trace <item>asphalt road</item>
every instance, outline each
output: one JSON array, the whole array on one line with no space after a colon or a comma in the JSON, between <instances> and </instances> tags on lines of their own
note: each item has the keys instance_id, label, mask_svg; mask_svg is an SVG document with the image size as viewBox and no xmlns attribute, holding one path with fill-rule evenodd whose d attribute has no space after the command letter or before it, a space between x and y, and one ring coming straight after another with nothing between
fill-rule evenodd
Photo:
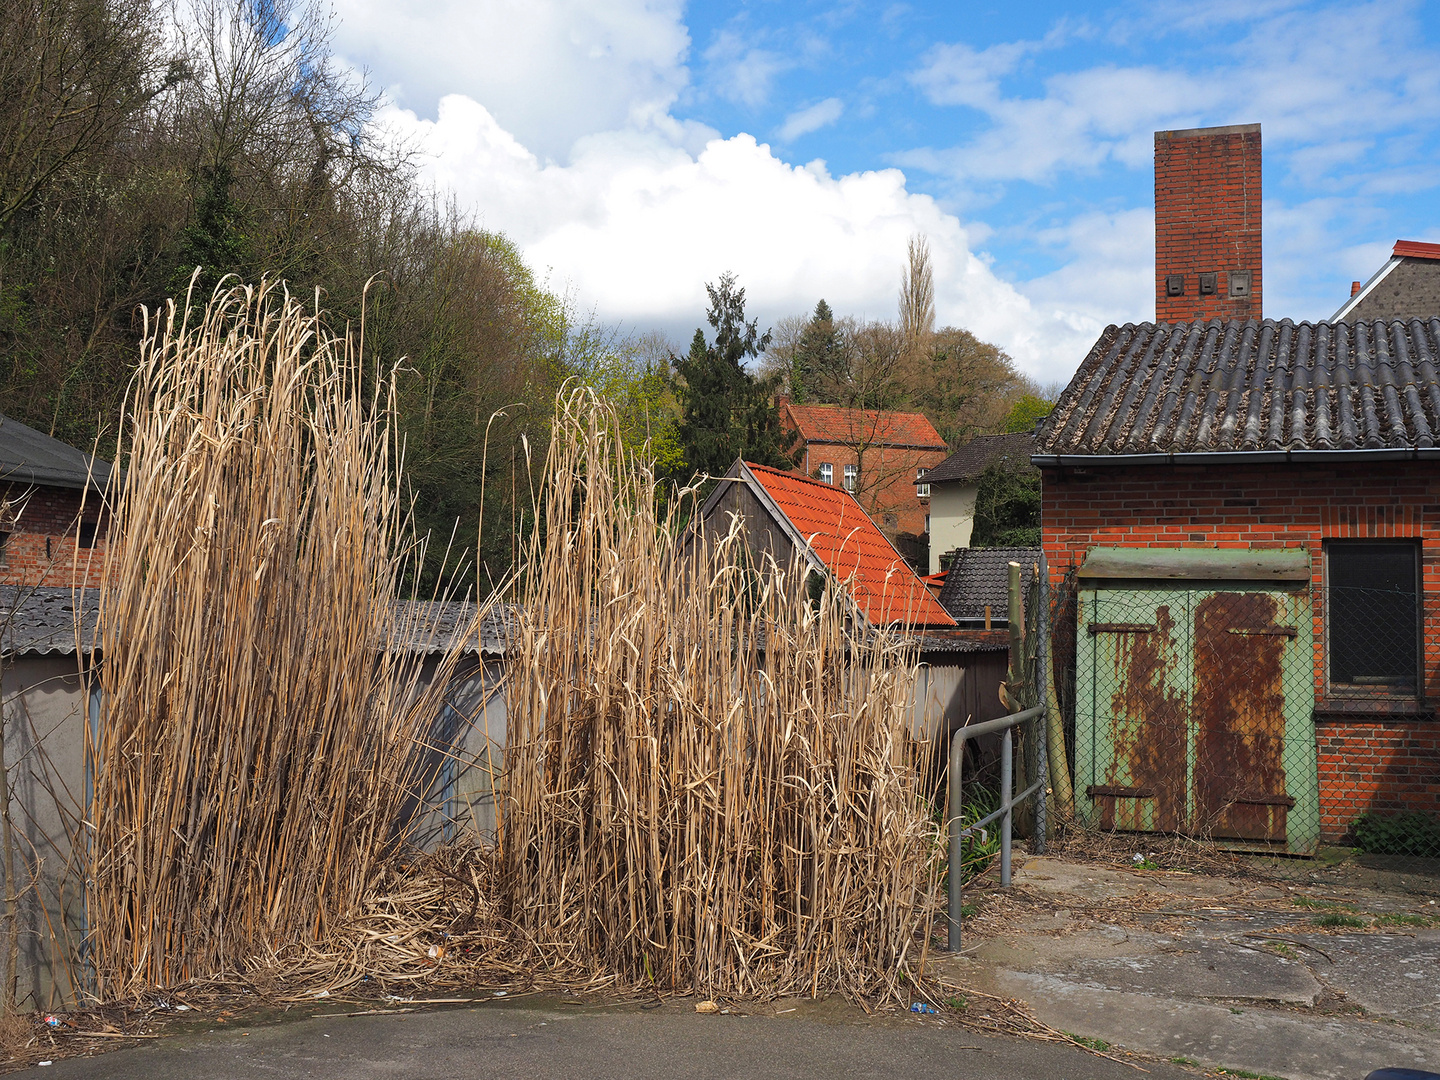
<instances>
[{"instance_id":1,"label":"asphalt road","mask_svg":"<svg viewBox=\"0 0 1440 1080\"><path fill-rule=\"evenodd\" d=\"M93 1058L63 1059L13 1075L57 1080L104 1077L110 1080L220 1080L265 1077L431 1080L458 1078L573 1078L577 1080L806 1077L913 1077L919 1080L959 1076L971 1080L1136 1080L1136 1069L1064 1046L1019 1039L981 1036L930 1021L870 1018L839 1004L803 1005L781 1016L697 1015L688 1003L645 1009L634 1007L571 1007L533 1000L397 1015L316 1018L266 1026L175 1036ZM1195 1074L1169 1065L1147 1064L1152 1080L1194 1079Z\"/></svg>"}]
</instances>

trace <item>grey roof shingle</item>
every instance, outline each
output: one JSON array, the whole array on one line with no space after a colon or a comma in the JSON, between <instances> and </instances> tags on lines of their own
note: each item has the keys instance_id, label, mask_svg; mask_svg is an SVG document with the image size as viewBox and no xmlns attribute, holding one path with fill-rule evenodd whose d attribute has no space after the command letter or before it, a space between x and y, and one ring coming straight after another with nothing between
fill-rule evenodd
<instances>
[{"instance_id":1,"label":"grey roof shingle","mask_svg":"<svg viewBox=\"0 0 1440 1080\"><path fill-rule=\"evenodd\" d=\"M80 606L79 636L86 644L94 638L99 597L99 589L73 590L69 587L39 587L2 586L0 590L0 650L9 655L31 654L64 656L75 655L77 630L76 607Z\"/></svg>"},{"instance_id":2,"label":"grey roof shingle","mask_svg":"<svg viewBox=\"0 0 1440 1080\"><path fill-rule=\"evenodd\" d=\"M94 639L100 590L93 588L77 591L67 587L28 588L4 586L0 588L0 647L6 654L71 655L76 654L76 604L80 604L82 615L79 628L83 652ZM451 601L447 602L422 602L413 619L407 620L404 606L396 605L396 629L406 651L429 655L448 649L458 633L475 615L475 603ZM493 608L481 624L479 651L484 656L504 656L508 609ZM474 654L477 646L474 640L465 643L464 652Z\"/></svg>"},{"instance_id":3,"label":"grey roof shingle","mask_svg":"<svg viewBox=\"0 0 1440 1080\"><path fill-rule=\"evenodd\" d=\"M943 461L925 473L924 483L961 482L979 477L993 462L1008 459L1019 465L1028 466L1028 459L1033 451L1034 435L1030 431L1021 433L980 436L961 447Z\"/></svg>"},{"instance_id":4,"label":"grey roof shingle","mask_svg":"<svg viewBox=\"0 0 1440 1080\"><path fill-rule=\"evenodd\" d=\"M103 490L109 482L112 466L101 459L93 459L93 477L91 471L92 457L83 452L10 418L0 414L0 483L13 482L79 489L83 489L88 485Z\"/></svg>"},{"instance_id":5,"label":"grey roof shingle","mask_svg":"<svg viewBox=\"0 0 1440 1080\"><path fill-rule=\"evenodd\" d=\"M1025 547L960 548L947 573L939 598L941 605L957 620L984 620L986 605L990 606L993 620L1007 619L1008 597L1008 565L1012 560L1021 564L1022 588L1027 587L1042 556L1042 549Z\"/></svg>"},{"instance_id":6,"label":"grey roof shingle","mask_svg":"<svg viewBox=\"0 0 1440 1080\"><path fill-rule=\"evenodd\" d=\"M1247 321L1110 326L1104 331L1043 425L1035 448L1038 455L1131 455L1245 451L1408 450L1436 448L1440 422L1440 327L1439 318L1352 323Z\"/></svg>"}]
</instances>

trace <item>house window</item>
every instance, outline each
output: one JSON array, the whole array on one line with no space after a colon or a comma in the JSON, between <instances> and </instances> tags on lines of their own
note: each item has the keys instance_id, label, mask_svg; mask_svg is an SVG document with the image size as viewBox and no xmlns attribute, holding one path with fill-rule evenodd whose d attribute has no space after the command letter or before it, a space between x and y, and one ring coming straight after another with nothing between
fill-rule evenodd
<instances>
[{"instance_id":1,"label":"house window","mask_svg":"<svg viewBox=\"0 0 1440 1080\"><path fill-rule=\"evenodd\" d=\"M78 528L77 546L82 549L90 549L94 547L97 534L97 523L81 521Z\"/></svg>"},{"instance_id":2,"label":"house window","mask_svg":"<svg viewBox=\"0 0 1440 1080\"><path fill-rule=\"evenodd\" d=\"M833 464L826 462L819 465L819 479L823 482L829 484L833 484Z\"/></svg>"},{"instance_id":3,"label":"house window","mask_svg":"<svg viewBox=\"0 0 1440 1080\"><path fill-rule=\"evenodd\" d=\"M924 531L929 534L930 528L930 514L926 513L924 520Z\"/></svg>"},{"instance_id":4,"label":"house window","mask_svg":"<svg viewBox=\"0 0 1440 1080\"><path fill-rule=\"evenodd\" d=\"M1326 545L1326 600L1329 682L1332 693L1342 696L1379 693L1384 694L1415 695L1418 685L1419 655L1418 547L1412 542L1337 542Z\"/></svg>"},{"instance_id":5,"label":"house window","mask_svg":"<svg viewBox=\"0 0 1440 1080\"><path fill-rule=\"evenodd\" d=\"M844 466L844 486L847 491L853 492L856 490L858 478L858 466L848 464Z\"/></svg>"},{"instance_id":6,"label":"house window","mask_svg":"<svg viewBox=\"0 0 1440 1080\"><path fill-rule=\"evenodd\" d=\"M4 563L8 549L11 533L5 530L0 530L0 563Z\"/></svg>"},{"instance_id":7,"label":"house window","mask_svg":"<svg viewBox=\"0 0 1440 1080\"><path fill-rule=\"evenodd\" d=\"M930 484L922 482L929 469L921 467L917 469L916 482L917 497L921 499L926 499L930 497Z\"/></svg>"}]
</instances>

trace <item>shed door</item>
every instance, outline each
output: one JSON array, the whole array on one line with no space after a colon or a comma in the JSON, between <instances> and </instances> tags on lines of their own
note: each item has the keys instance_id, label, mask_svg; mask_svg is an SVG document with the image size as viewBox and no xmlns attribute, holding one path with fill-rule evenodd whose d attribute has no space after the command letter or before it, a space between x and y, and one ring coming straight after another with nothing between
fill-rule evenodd
<instances>
[{"instance_id":1,"label":"shed door","mask_svg":"<svg viewBox=\"0 0 1440 1080\"><path fill-rule=\"evenodd\" d=\"M1286 845L1293 852L1310 852L1318 841L1318 793L1311 703L1313 699L1311 621L1307 591L1127 586L1082 591L1077 675L1088 672L1088 686L1077 685L1077 781L1089 801L1090 818L1105 829L1181 832L1218 839Z\"/></svg>"},{"instance_id":2,"label":"shed door","mask_svg":"<svg viewBox=\"0 0 1440 1080\"><path fill-rule=\"evenodd\" d=\"M1189 654L1185 594L1159 594L1139 592L1094 608L1093 617L1081 630L1093 641L1095 678L1093 686L1097 712L1096 783L1087 787L1105 829L1174 832L1182 829L1186 819L1188 690L1185 677Z\"/></svg>"},{"instance_id":3,"label":"shed door","mask_svg":"<svg viewBox=\"0 0 1440 1080\"><path fill-rule=\"evenodd\" d=\"M1296 801L1286 793L1286 652L1294 652L1299 632L1281 595L1258 592L1194 593L1194 690L1191 721L1195 739L1194 770L1194 816L1191 831L1222 838L1285 842L1288 810Z\"/></svg>"}]
</instances>

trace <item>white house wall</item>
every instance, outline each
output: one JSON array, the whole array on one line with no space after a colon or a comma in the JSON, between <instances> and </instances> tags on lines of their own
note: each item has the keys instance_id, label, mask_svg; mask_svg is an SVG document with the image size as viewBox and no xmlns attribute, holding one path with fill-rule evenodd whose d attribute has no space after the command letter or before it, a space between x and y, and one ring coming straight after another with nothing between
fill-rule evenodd
<instances>
[{"instance_id":1,"label":"white house wall","mask_svg":"<svg viewBox=\"0 0 1440 1080\"><path fill-rule=\"evenodd\" d=\"M930 528L929 573L934 574L940 571L939 557L954 548L969 548L973 529L978 484L958 484L936 483L930 487Z\"/></svg>"}]
</instances>

